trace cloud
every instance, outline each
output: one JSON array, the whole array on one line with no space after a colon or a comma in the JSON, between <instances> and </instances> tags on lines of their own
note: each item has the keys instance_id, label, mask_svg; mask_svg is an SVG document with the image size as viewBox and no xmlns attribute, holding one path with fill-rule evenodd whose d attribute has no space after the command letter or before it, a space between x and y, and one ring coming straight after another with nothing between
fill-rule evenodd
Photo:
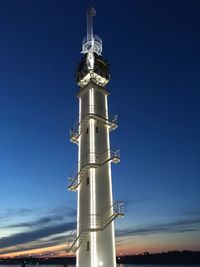
<instances>
[{"instance_id":1,"label":"cloud","mask_svg":"<svg viewBox=\"0 0 200 267\"><path fill-rule=\"evenodd\" d=\"M124 199L125 208L126 212L129 211L129 213L136 209L139 206L145 202L147 202L151 200L150 197L139 197L141 198L136 198L132 200L128 199Z\"/></svg>"},{"instance_id":2,"label":"cloud","mask_svg":"<svg viewBox=\"0 0 200 267\"><path fill-rule=\"evenodd\" d=\"M61 215L61 217L56 219L55 212L53 216L46 216L35 221L28 225L33 225L37 226L30 231L14 234L10 236L6 237L0 238L0 249L2 249L1 254L9 253L13 252L24 251L33 249L49 247L64 244L67 240L67 236L66 232L72 230L77 226L75 221L69 223L65 222L62 223L58 221L64 219L64 215ZM164 223L157 223L140 227L128 228L121 230L116 231L117 240L116 241L118 245L127 243L126 237L132 238L130 237L135 236L142 236L154 234L177 233L182 233L187 232L196 231L200 230L200 217L198 216L191 218L186 218ZM41 225L45 225L45 227L40 227ZM50 224L55 223L52 225Z\"/></svg>"},{"instance_id":3,"label":"cloud","mask_svg":"<svg viewBox=\"0 0 200 267\"><path fill-rule=\"evenodd\" d=\"M143 227L137 228L129 228L122 230L118 230L116 233L118 238L119 237L138 236L153 234L168 233L181 233L195 231L200 230L200 217L195 217L197 218L187 218L166 223L163 223L151 225L147 225Z\"/></svg>"},{"instance_id":4,"label":"cloud","mask_svg":"<svg viewBox=\"0 0 200 267\"><path fill-rule=\"evenodd\" d=\"M38 240L42 238L61 233L72 230L75 228L76 224L75 222L69 222L71 223L66 223L54 225L52 226L44 227L40 229L36 229L31 231L20 233L14 234L10 236L6 237L0 238L0 248L4 248L14 246L31 242Z\"/></svg>"},{"instance_id":5,"label":"cloud","mask_svg":"<svg viewBox=\"0 0 200 267\"><path fill-rule=\"evenodd\" d=\"M62 205L60 206L59 206L50 210L48 213L49 214L57 214L61 215L60 214L64 215L68 217L76 216L76 209L68 206Z\"/></svg>"},{"instance_id":6,"label":"cloud","mask_svg":"<svg viewBox=\"0 0 200 267\"><path fill-rule=\"evenodd\" d=\"M200 213L200 208L198 209L191 208L189 209L185 209L185 208L181 210L181 214L184 214L188 216L198 216Z\"/></svg>"},{"instance_id":7,"label":"cloud","mask_svg":"<svg viewBox=\"0 0 200 267\"><path fill-rule=\"evenodd\" d=\"M37 227L41 227L46 224L50 224L58 221L59 222L63 220L64 218L64 216L62 215L58 216L47 216L40 218L37 219L37 220L30 222L23 223L19 223L15 224L7 225L6 228L16 228L27 227L32 228Z\"/></svg>"},{"instance_id":8,"label":"cloud","mask_svg":"<svg viewBox=\"0 0 200 267\"><path fill-rule=\"evenodd\" d=\"M42 218L39 214L39 217L31 221L30 220L26 222L24 222L24 218L22 222L11 224L4 224L3 227L7 229L12 228L25 228L23 227L32 228L40 228L47 225L51 225L57 223L55 222L59 222L59 223L63 221L67 222L69 220L75 219L76 215L76 210L73 208L65 206L59 206L49 211L42 211L43 215ZM33 210L23 209L20 209L16 210L8 210L4 211L4 215L6 212L8 218L9 216L16 217L16 213L17 214L22 217L29 214L29 213L34 212ZM36 217L36 213L35 216L33 217Z\"/></svg>"},{"instance_id":9,"label":"cloud","mask_svg":"<svg viewBox=\"0 0 200 267\"><path fill-rule=\"evenodd\" d=\"M23 251L32 249L58 245L67 242L67 236L66 232L71 230L75 228L76 224L76 209L72 207L68 207L63 205L60 205L50 210L46 210L26 209L23 208L15 210L16 209L8 209L0 210L0 219L2 215L5 219L5 223L2 224L2 229L27 228L27 229L20 233L16 233L9 236L0 238L0 254L4 254L6 249L7 252ZM15 218L18 217L17 222L9 224L9 218ZM31 215L31 217L25 218L26 215Z\"/></svg>"},{"instance_id":10,"label":"cloud","mask_svg":"<svg viewBox=\"0 0 200 267\"><path fill-rule=\"evenodd\" d=\"M2 254L6 254L16 252L20 252L27 251L28 255L30 250L48 248L66 244L67 247L66 240L67 242L67 237L66 233L64 234L60 236L50 238L47 240L36 240L32 242L27 242L29 243L22 244L15 246L5 248L1 251L0 249L0 255Z\"/></svg>"},{"instance_id":11,"label":"cloud","mask_svg":"<svg viewBox=\"0 0 200 267\"><path fill-rule=\"evenodd\" d=\"M65 242L67 238L67 236L65 235L61 235L63 236L53 237L48 240L51 241L56 242L54 241L58 242L57 241L60 243L61 242Z\"/></svg>"},{"instance_id":12,"label":"cloud","mask_svg":"<svg viewBox=\"0 0 200 267\"><path fill-rule=\"evenodd\" d=\"M20 209L6 209L2 210L1 208L0 213L0 218L2 219L6 219L13 216L26 216L34 212L33 211L32 209L22 208L18 208Z\"/></svg>"},{"instance_id":13,"label":"cloud","mask_svg":"<svg viewBox=\"0 0 200 267\"><path fill-rule=\"evenodd\" d=\"M140 197L133 199L129 200L131 199L128 199L124 200L125 204L126 205L130 206L134 205L134 206L141 203L150 201L151 200L150 197L146 197L148 196L144 197Z\"/></svg>"}]
</instances>

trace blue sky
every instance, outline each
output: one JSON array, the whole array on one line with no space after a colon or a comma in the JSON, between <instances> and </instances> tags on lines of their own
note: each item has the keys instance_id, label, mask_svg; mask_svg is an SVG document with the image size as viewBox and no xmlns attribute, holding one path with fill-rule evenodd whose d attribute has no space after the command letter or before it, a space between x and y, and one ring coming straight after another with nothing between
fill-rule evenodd
<instances>
[{"instance_id":1,"label":"blue sky","mask_svg":"<svg viewBox=\"0 0 200 267\"><path fill-rule=\"evenodd\" d=\"M200 90L199 17L200 5L198 1L151 1L143 0L127 1L94 1L97 12L94 28L103 41L103 55L111 65L111 73L109 105L110 112L120 114L119 129L111 133L111 144L121 149L121 164L113 166L113 187L114 199L126 201L126 217L116 222L117 247L118 253L136 253L144 251L161 251L173 249L191 249L198 250L200 246L200 196L199 192L200 182L200 120ZM75 68L80 59L81 42L86 33L86 10L89 3L85 1L44 0L26 1L0 0L0 7L0 134L0 253L21 252L37 248L36 253L62 253L66 239L67 231L74 227L76 208L76 194L67 191L67 177L76 169L77 155L77 147L69 142L69 130L77 118L78 105L76 97L77 87L74 80Z\"/></svg>"}]
</instances>

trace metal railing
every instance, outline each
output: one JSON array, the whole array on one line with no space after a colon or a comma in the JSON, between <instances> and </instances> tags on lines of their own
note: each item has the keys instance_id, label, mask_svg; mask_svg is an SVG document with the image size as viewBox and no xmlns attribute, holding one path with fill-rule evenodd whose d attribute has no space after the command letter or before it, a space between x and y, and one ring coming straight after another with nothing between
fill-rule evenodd
<instances>
[{"instance_id":1,"label":"metal railing","mask_svg":"<svg viewBox=\"0 0 200 267\"><path fill-rule=\"evenodd\" d=\"M93 36L94 40L100 43L101 45L102 43L102 42L101 38L97 35L93 34ZM82 41L82 45L84 45L87 41L91 41L89 40L88 40L87 36L85 36Z\"/></svg>"},{"instance_id":2,"label":"metal railing","mask_svg":"<svg viewBox=\"0 0 200 267\"><path fill-rule=\"evenodd\" d=\"M108 162L111 161L114 163L118 163L120 160L120 150L117 148L111 148L113 149L102 151L104 152L98 153L89 153L89 155L85 157L85 161L84 162L78 162L78 166L81 163L81 167L78 173L76 170L69 178L68 176L68 189L72 191L76 191L81 182L86 178L86 175L85 175L88 169L92 167L95 168L96 168L103 165Z\"/></svg>"},{"instance_id":3,"label":"metal railing","mask_svg":"<svg viewBox=\"0 0 200 267\"><path fill-rule=\"evenodd\" d=\"M67 251L71 251L76 252L88 234L88 233L93 232L101 231L105 229L116 217L123 217L124 215L124 203L120 201L116 201L100 215L96 214L90 214L82 224L84 225L81 230L77 235L77 230L80 227L80 222L77 226L76 230L72 231L71 235L69 238Z\"/></svg>"},{"instance_id":4,"label":"metal railing","mask_svg":"<svg viewBox=\"0 0 200 267\"><path fill-rule=\"evenodd\" d=\"M91 52L95 52L99 55L101 55L102 51L102 41L100 37L96 35L93 34L92 37L88 38L88 36L84 37L82 43L82 53L87 54L85 53Z\"/></svg>"},{"instance_id":5,"label":"metal railing","mask_svg":"<svg viewBox=\"0 0 200 267\"><path fill-rule=\"evenodd\" d=\"M87 113L82 117L81 121L78 120L70 130L70 141L74 143L78 143L78 139L80 135L85 128L88 122L91 118L93 118L97 120L110 126L110 131L111 131L117 128L118 119L118 115L114 114L116 115L106 114L105 118L103 115L99 114L98 109L96 112L88 113Z\"/></svg>"}]
</instances>

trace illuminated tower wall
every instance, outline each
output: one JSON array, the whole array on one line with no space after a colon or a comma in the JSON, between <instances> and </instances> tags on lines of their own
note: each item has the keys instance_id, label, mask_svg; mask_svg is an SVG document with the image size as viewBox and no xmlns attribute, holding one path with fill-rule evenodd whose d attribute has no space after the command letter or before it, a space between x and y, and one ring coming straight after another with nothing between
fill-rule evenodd
<instances>
[{"instance_id":1,"label":"illuminated tower wall","mask_svg":"<svg viewBox=\"0 0 200 267\"><path fill-rule=\"evenodd\" d=\"M123 216L122 203L113 201L112 190L111 163L118 163L120 160L119 149L111 149L110 144L110 132L117 128L117 116L110 116L108 112L108 99L109 93L106 86L110 78L109 65L101 55L102 51L102 42L100 38L93 34L93 27L92 18L96 13L94 8L90 8L87 13L87 35L84 39L82 48L83 56L78 66L76 73L76 81L79 87L78 95L79 103L79 116L78 121L70 133L70 140L78 145L78 166L77 173L73 176L69 178L69 190L77 192L77 230L76 235L70 244L69 249L77 255L77 267L95 267L99 266L112 267L116 266L115 242L114 229L114 219L119 216Z\"/></svg>"}]
</instances>

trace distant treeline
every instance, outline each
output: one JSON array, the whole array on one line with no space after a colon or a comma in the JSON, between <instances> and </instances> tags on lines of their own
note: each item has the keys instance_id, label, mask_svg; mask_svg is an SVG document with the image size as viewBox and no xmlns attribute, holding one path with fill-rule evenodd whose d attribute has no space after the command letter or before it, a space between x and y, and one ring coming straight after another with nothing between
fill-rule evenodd
<instances>
[{"instance_id":1,"label":"distant treeline","mask_svg":"<svg viewBox=\"0 0 200 267\"><path fill-rule=\"evenodd\" d=\"M200 251L196 252L190 251L168 251L170 252L156 253L152 254L147 252L137 255L133 255L117 256L117 263L122 264L169 264L174 265L178 264L183 265L187 265L200 264ZM64 257L44 258L26 257L22 258L16 257L18 258L5 258L7 259L0 258L0 265L20 265L24 267L28 264L37 265L45 264L50 265L52 264L57 265L67 266L76 263L76 257Z\"/></svg>"},{"instance_id":2,"label":"distant treeline","mask_svg":"<svg viewBox=\"0 0 200 267\"><path fill-rule=\"evenodd\" d=\"M49 257L51 258L46 257L44 258L28 257L20 258L22 257L17 257L15 258L8 258L4 259L0 258L0 265L22 265L22 267L25 267L27 263L27 265L45 265L43 264L50 265L61 265L65 266L73 264L77 263L76 262L76 258L74 257Z\"/></svg>"},{"instance_id":3,"label":"distant treeline","mask_svg":"<svg viewBox=\"0 0 200 267\"><path fill-rule=\"evenodd\" d=\"M179 264L183 265L200 264L200 251L196 252L190 251L168 251L170 252L155 253L153 254L146 252L142 254L136 255L128 255L117 257L117 263L124 264L165 264L174 265Z\"/></svg>"}]
</instances>

